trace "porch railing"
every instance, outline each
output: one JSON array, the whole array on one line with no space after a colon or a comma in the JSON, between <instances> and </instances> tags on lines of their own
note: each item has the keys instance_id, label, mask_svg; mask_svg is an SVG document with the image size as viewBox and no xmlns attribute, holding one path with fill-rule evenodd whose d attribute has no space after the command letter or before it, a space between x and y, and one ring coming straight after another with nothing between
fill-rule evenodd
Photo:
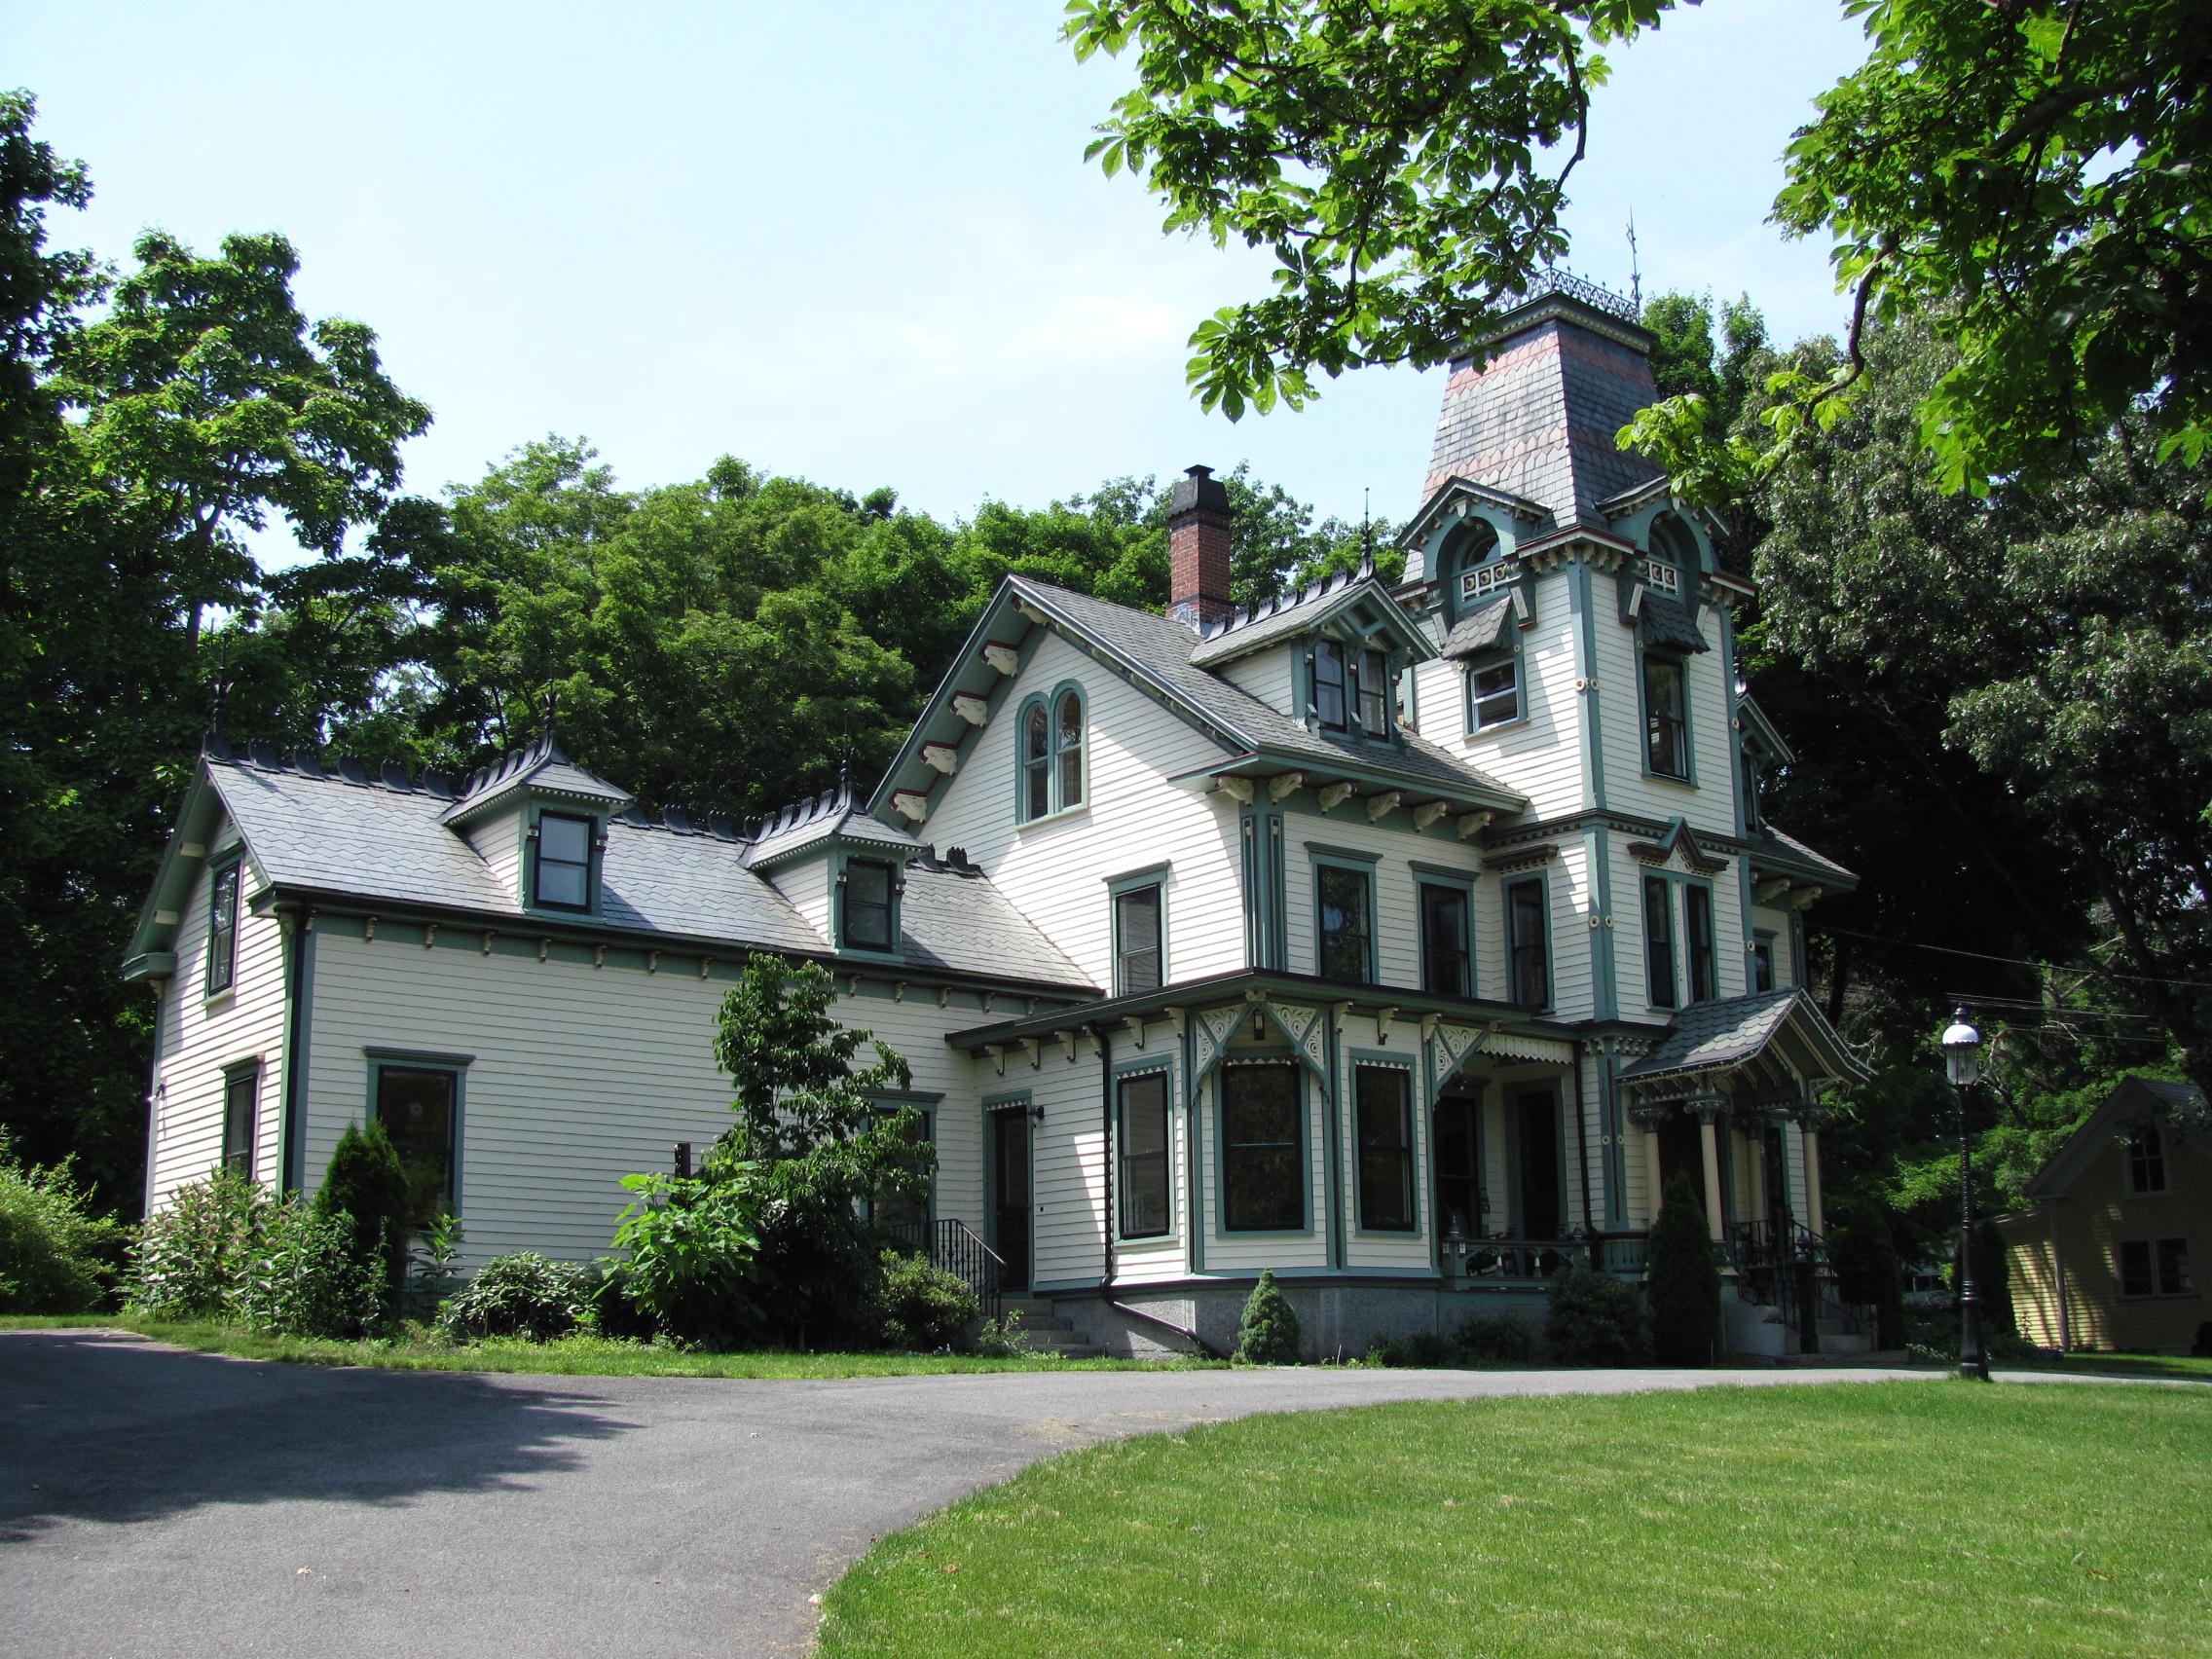
<instances>
[{"instance_id":1,"label":"porch railing","mask_svg":"<svg viewBox=\"0 0 2212 1659\"><path fill-rule=\"evenodd\" d=\"M963 1280L977 1296L981 1318L995 1321L1003 1316L1003 1270L1006 1262L960 1220L940 1220L897 1225L889 1229L892 1235L921 1249L931 1265Z\"/></svg>"},{"instance_id":2,"label":"porch railing","mask_svg":"<svg viewBox=\"0 0 2212 1659\"><path fill-rule=\"evenodd\" d=\"M1594 1265L1603 1271L1627 1275L1641 1275L1646 1264L1646 1235L1640 1233L1577 1234L1565 1238L1530 1239L1502 1236L1446 1240L1446 1270L1469 1280L1546 1280L1567 1263Z\"/></svg>"}]
</instances>

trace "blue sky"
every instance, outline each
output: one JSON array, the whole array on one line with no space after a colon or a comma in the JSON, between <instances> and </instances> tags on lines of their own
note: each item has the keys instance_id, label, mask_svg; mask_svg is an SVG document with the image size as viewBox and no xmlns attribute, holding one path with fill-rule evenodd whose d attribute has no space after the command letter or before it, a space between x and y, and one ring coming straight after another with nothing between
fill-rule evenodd
<instances>
[{"instance_id":1,"label":"blue sky","mask_svg":"<svg viewBox=\"0 0 2212 1659\"><path fill-rule=\"evenodd\" d=\"M43 135L92 166L97 196L90 212L57 216L55 237L122 258L139 228L156 223L209 248L229 230L281 230L300 248L302 303L374 325L393 378L436 410L437 424L408 450L409 488L431 493L546 431L587 435L626 483L694 478L720 453L862 492L888 483L909 504L951 517L989 498L1036 505L1113 476L1244 460L1326 512L1405 514L1425 464L1442 374L1369 370L1333 384L1309 410L1232 423L1198 412L1182 382L1189 328L1217 306L1264 291L1266 257L1160 235L1158 206L1125 177L1109 181L1081 162L1089 129L1127 79L1119 65L1072 61L1052 0L865 3L303 5L14 0L0 20L0 77L39 95ZM1644 287L1751 292L1786 339L1841 324L1822 244L1785 243L1765 222L1788 134L1862 50L1833 0L1712 0L1622 52L1594 113L1590 159L1573 176L1575 269L1625 289L1629 213L1638 224Z\"/></svg>"}]
</instances>

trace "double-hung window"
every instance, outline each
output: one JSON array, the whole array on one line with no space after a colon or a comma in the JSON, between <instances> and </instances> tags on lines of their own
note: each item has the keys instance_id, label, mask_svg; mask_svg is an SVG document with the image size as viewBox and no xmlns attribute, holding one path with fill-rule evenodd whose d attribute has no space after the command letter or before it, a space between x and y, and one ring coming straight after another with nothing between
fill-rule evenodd
<instances>
[{"instance_id":1,"label":"double-hung window","mask_svg":"<svg viewBox=\"0 0 2212 1659\"><path fill-rule=\"evenodd\" d=\"M421 1231L456 1208L459 1077L454 1071L387 1063L377 1071L376 1115L392 1141L407 1186L407 1219L410 1226Z\"/></svg>"},{"instance_id":2,"label":"double-hung window","mask_svg":"<svg viewBox=\"0 0 2212 1659\"><path fill-rule=\"evenodd\" d=\"M1363 1231L1415 1232L1413 1118L1409 1073L1394 1067L1364 1065L1355 1068L1356 1147L1358 1162L1358 1225Z\"/></svg>"},{"instance_id":3,"label":"double-hung window","mask_svg":"<svg viewBox=\"0 0 2212 1659\"><path fill-rule=\"evenodd\" d=\"M1377 649L1360 652L1357 680L1358 702L1361 727L1370 737L1386 737L1389 732L1389 677L1385 655Z\"/></svg>"},{"instance_id":4,"label":"double-hung window","mask_svg":"<svg viewBox=\"0 0 2212 1659\"><path fill-rule=\"evenodd\" d=\"M1373 981L1373 879L1370 870L1324 863L1316 866L1316 893L1318 919L1318 972L1322 977L1359 983Z\"/></svg>"},{"instance_id":5,"label":"double-hung window","mask_svg":"<svg viewBox=\"0 0 2212 1659\"><path fill-rule=\"evenodd\" d=\"M849 859L843 869L841 888L841 941L844 948L880 951L890 951L894 946L893 916L895 874L890 863Z\"/></svg>"},{"instance_id":6,"label":"double-hung window","mask_svg":"<svg viewBox=\"0 0 2212 1659\"><path fill-rule=\"evenodd\" d=\"M225 1080L223 1142L222 1161L225 1169L248 1178L252 1177L257 1134L257 1098L260 1076L258 1067L249 1067L229 1074Z\"/></svg>"},{"instance_id":7,"label":"double-hung window","mask_svg":"<svg viewBox=\"0 0 2212 1659\"><path fill-rule=\"evenodd\" d=\"M1677 957L1673 923L1671 883L1662 877L1646 877L1643 883L1643 909L1648 1001L1653 1008L1675 1008L1677 1004Z\"/></svg>"},{"instance_id":8,"label":"double-hung window","mask_svg":"<svg viewBox=\"0 0 2212 1659\"><path fill-rule=\"evenodd\" d=\"M1776 989L1776 936L1768 931L1754 934L1753 947L1751 953L1753 992L1767 992Z\"/></svg>"},{"instance_id":9,"label":"double-hung window","mask_svg":"<svg viewBox=\"0 0 2212 1659\"><path fill-rule=\"evenodd\" d=\"M1509 653L1472 666L1468 672L1472 728L1478 731L1513 722L1521 718L1518 659Z\"/></svg>"},{"instance_id":10,"label":"double-hung window","mask_svg":"<svg viewBox=\"0 0 2212 1659\"><path fill-rule=\"evenodd\" d=\"M1057 699L1054 726L1054 744L1057 760L1058 809L1065 809L1081 805L1085 798L1085 777L1084 755L1086 727L1082 698L1077 692L1070 690L1061 693Z\"/></svg>"},{"instance_id":11,"label":"double-hung window","mask_svg":"<svg viewBox=\"0 0 2212 1659\"><path fill-rule=\"evenodd\" d=\"M1314 715L1318 724L1328 731L1347 730L1351 676L1345 647L1339 642L1324 638L1315 642L1312 659Z\"/></svg>"},{"instance_id":12,"label":"double-hung window","mask_svg":"<svg viewBox=\"0 0 2212 1659\"><path fill-rule=\"evenodd\" d=\"M544 907L577 910L589 909L590 893L592 820L543 812L537 821L534 903Z\"/></svg>"},{"instance_id":13,"label":"double-hung window","mask_svg":"<svg viewBox=\"0 0 2212 1659\"><path fill-rule=\"evenodd\" d=\"M1051 811L1051 714L1046 704L1039 702L1030 706L1023 717L1021 728L1023 817L1028 820L1047 816Z\"/></svg>"},{"instance_id":14,"label":"double-hung window","mask_svg":"<svg viewBox=\"0 0 2212 1659\"><path fill-rule=\"evenodd\" d=\"M1151 882L1119 890L1112 896L1115 941L1115 994L1133 995L1159 989L1163 981L1161 885Z\"/></svg>"},{"instance_id":15,"label":"double-hung window","mask_svg":"<svg viewBox=\"0 0 2212 1659\"><path fill-rule=\"evenodd\" d=\"M2130 1136L2126 1143L2128 1189L2131 1194L2157 1194L2167 1191L2166 1162L2161 1132L2156 1125L2146 1124Z\"/></svg>"},{"instance_id":16,"label":"double-hung window","mask_svg":"<svg viewBox=\"0 0 2212 1659\"><path fill-rule=\"evenodd\" d=\"M1643 696L1646 726L1646 765L1654 776L1685 781L1691 776L1687 730L1685 670L1680 660L1647 652L1643 660Z\"/></svg>"},{"instance_id":17,"label":"double-hung window","mask_svg":"<svg viewBox=\"0 0 2212 1659\"><path fill-rule=\"evenodd\" d=\"M2114 1246L2120 1295L2129 1298L2189 1295L2193 1288L2186 1236L2120 1241Z\"/></svg>"},{"instance_id":18,"label":"double-hung window","mask_svg":"<svg viewBox=\"0 0 2212 1659\"><path fill-rule=\"evenodd\" d=\"M1078 686L1064 684L1049 698L1038 696L1024 704L1018 718L1016 737L1018 749L1017 816L1023 823L1083 805L1087 797L1087 726L1083 694Z\"/></svg>"},{"instance_id":19,"label":"double-hung window","mask_svg":"<svg viewBox=\"0 0 2212 1659\"><path fill-rule=\"evenodd\" d=\"M1470 942L1470 904L1467 890L1455 884L1423 882L1419 887L1423 990L1454 997L1474 995Z\"/></svg>"},{"instance_id":20,"label":"double-hung window","mask_svg":"<svg viewBox=\"0 0 2212 1659\"><path fill-rule=\"evenodd\" d=\"M1690 1000L1697 1004L1718 998L1717 962L1712 890L1702 885L1684 884L1683 892Z\"/></svg>"},{"instance_id":21,"label":"double-hung window","mask_svg":"<svg viewBox=\"0 0 2212 1659\"><path fill-rule=\"evenodd\" d=\"M204 994L210 998L230 989L235 979L240 866L236 860L214 870L210 879L210 910L205 976Z\"/></svg>"},{"instance_id":22,"label":"double-hung window","mask_svg":"<svg viewBox=\"0 0 2212 1659\"><path fill-rule=\"evenodd\" d=\"M1220 1072L1224 1231L1291 1231L1305 1227L1306 1192L1299 1070L1296 1062L1231 1063Z\"/></svg>"},{"instance_id":23,"label":"double-hung window","mask_svg":"<svg viewBox=\"0 0 2212 1659\"><path fill-rule=\"evenodd\" d=\"M1123 1079L1118 1086L1120 1145L1120 1205L1122 1236L1131 1238L1165 1235L1171 1227L1167 1076L1156 1071Z\"/></svg>"},{"instance_id":24,"label":"double-hung window","mask_svg":"<svg viewBox=\"0 0 2212 1659\"><path fill-rule=\"evenodd\" d=\"M1511 883L1504 888L1511 999L1515 1004L1530 1008L1544 1008L1550 1003L1548 920L1545 884L1539 877Z\"/></svg>"}]
</instances>

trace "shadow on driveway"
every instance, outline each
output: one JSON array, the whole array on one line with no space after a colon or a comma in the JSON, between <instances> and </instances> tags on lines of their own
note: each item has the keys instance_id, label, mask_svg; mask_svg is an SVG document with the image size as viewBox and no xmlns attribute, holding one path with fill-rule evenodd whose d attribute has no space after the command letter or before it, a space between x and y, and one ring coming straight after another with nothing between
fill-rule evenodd
<instances>
[{"instance_id":1,"label":"shadow on driveway","mask_svg":"<svg viewBox=\"0 0 2212 1659\"><path fill-rule=\"evenodd\" d=\"M607 1400L577 1393L499 1388L471 1374L379 1371L254 1363L175 1350L110 1331L0 1332L0 1543L22 1543L64 1522L139 1523L167 1519L204 1506L304 1500L398 1507L424 1493L523 1488L579 1465L577 1442L608 1440L638 1426L606 1415Z\"/></svg>"}]
</instances>

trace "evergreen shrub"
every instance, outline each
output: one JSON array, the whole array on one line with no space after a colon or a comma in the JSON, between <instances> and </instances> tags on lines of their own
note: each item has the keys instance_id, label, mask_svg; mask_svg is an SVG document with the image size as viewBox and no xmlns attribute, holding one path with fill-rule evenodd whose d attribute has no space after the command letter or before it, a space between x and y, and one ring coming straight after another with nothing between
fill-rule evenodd
<instances>
[{"instance_id":1,"label":"evergreen shrub","mask_svg":"<svg viewBox=\"0 0 2212 1659\"><path fill-rule=\"evenodd\" d=\"M1698 1367L1712 1364L1718 1345L1721 1316L1721 1279L1710 1239L1708 1219L1686 1173L1677 1171L1664 1189L1660 1211L1649 1234L1645 1290L1650 1315L1650 1341L1661 1365Z\"/></svg>"},{"instance_id":2,"label":"evergreen shrub","mask_svg":"<svg viewBox=\"0 0 2212 1659\"><path fill-rule=\"evenodd\" d=\"M162 1320L230 1319L238 1316L237 1295L274 1205L265 1189L240 1174L224 1170L170 1191L164 1205L138 1227L126 1280L127 1307L133 1312Z\"/></svg>"},{"instance_id":3,"label":"evergreen shrub","mask_svg":"<svg viewBox=\"0 0 2212 1659\"><path fill-rule=\"evenodd\" d=\"M463 1342L515 1337L537 1343L556 1339L591 1322L599 1277L591 1268L526 1251L489 1259L463 1288L439 1307L434 1329L448 1340Z\"/></svg>"},{"instance_id":4,"label":"evergreen shrub","mask_svg":"<svg viewBox=\"0 0 2212 1659\"><path fill-rule=\"evenodd\" d=\"M1570 1262L1550 1280L1550 1307L1544 1330L1549 1358L1565 1366L1628 1366L1646 1345L1647 1315L1640 1291L1609 1273Z\"/></svg>"},{"instance_id":5,"label":"evergreen shrub","mask_svg":"<svg viewBox=\"0 0 2212 1659\"><path fill-rule=\"evenodd\" d=\"M1251 1365L1293 1365L1299 1363L1303 1333L1295 1311L1270 1268L1264 1271L1242 1311L1237 1342L1233 1357L1236 1363Z\"/></svg>"},{"instance_id":6,"label":"evergreen shrub","mask_svg":"<svg viewBox=\"0 0 2212 1659\"><path fill-rule=\"evenodd\" d=\"M1452 1338L1459 1358L1466 1363L1480 1366L1526 1364L1535 1357L1535 1333L1529 1322L1509 1314L1477 1314L1461 1323Z\"/></svg>"},{"instance_id":7,"label":"evergreen shrub","mask_svg":"<svg viewBox=\"0 0 2212 1659\"><path fill-rule=\"evenodd\" d=\"M893 1348L926 1353L951 1343L977 1315L980 1306L974 1290L959 1276L932 1266L924 1256L907 1252L888 1251L880 1258L883 1272L881 1298L884 1314L883 1338Z\"/></svg>"},{"instance_id":8,"label":"evergreen shrub","mask_svg":"<svg viewBox=\"0 0 2212 1659\"><path fill-rule=\"evenodd\" d=\"M1452 1366L1459 1360L1459 1350L1453 1338L1431 1332L1416 1332L1373 1343L1364 1358L1367 1365L1399 1368L1436 1368Z\"/></svg>"},{"instance_id":9,"label":"evergreen shrub","mask_svg":"<svg viewBox=\"0 0 2212 1659\"><path fill-rule=\"evenodd\" d=\"M374 1277L387 1311L397 1311L408 1261L408 1182L398 1155L382 1124L372 1121L365 1126L350 1124L339 1139L313 1201L313 1212L324 1219L342 1215L349 1218L349 1247L355 1260Z\"/></svg>"},{"instance_id":10,"label":"evergreen shrub","mask_svg":"<svg viewBox=\"0 0 2212 1659\"><path fill-rule=\"evenodd\" d=\"M61 1314L92 1310L102 1299L115 1273L109 1260L126 1236L119 1223L88 1214L88 1195L71 1180L68 1160L52 1167L31 1167L16 1158L5 1130L0 1130L0 1313Z\"/></svg>"},{"instance_id":11,"label":"evergreen shrub","mask_svg":"<svg viewBox=\"0 0 2212 1659\"><path fill-rule=\"evenodd\" d=\"M292 1199L266 1206L254 1244L244 1255L235 1293L235 1313L243 1324L264 1335L347 1340L370 1334L386 1322L385 1284L376 1268L356 1257L352 1226L346 1217L319 1215Z\"/></svg>"}]
</instances>

